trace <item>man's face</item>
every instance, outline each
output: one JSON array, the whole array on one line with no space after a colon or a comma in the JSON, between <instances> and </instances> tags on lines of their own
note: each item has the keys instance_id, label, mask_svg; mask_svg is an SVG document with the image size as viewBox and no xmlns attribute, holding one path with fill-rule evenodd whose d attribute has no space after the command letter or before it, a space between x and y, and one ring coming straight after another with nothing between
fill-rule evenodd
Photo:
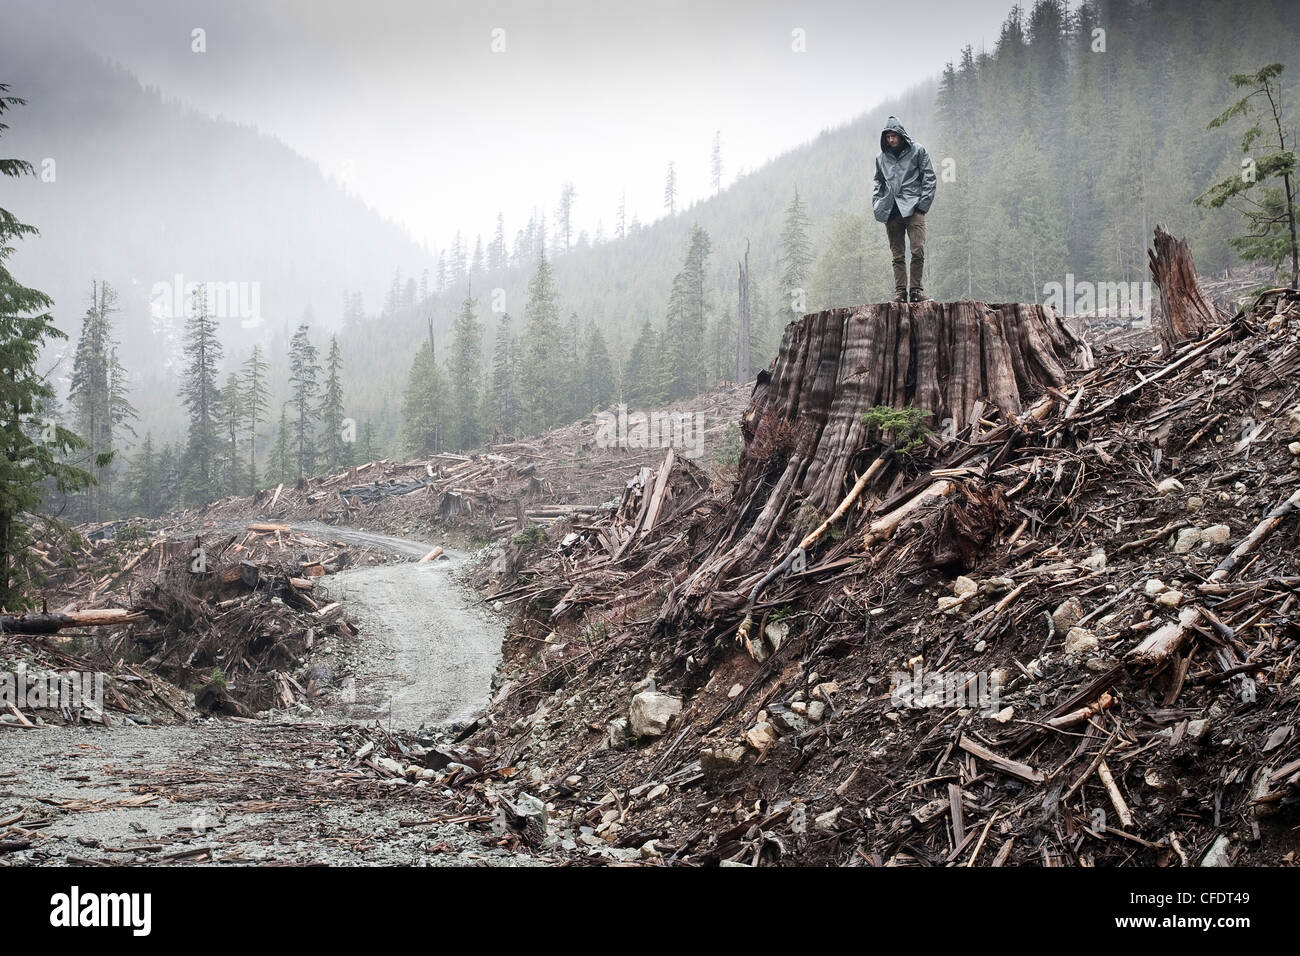
<instances>
[{"instance_id":1,"label":"man's face","mask_svg":"<svg viewBox=\"0 0 1300 956\"><path fill-rule=\"evenodd\" d=\"M901 138L898 133L891 131L886 133L886 143L891 148L897 148L901 143Z\"/></svg>"}]
</instances>

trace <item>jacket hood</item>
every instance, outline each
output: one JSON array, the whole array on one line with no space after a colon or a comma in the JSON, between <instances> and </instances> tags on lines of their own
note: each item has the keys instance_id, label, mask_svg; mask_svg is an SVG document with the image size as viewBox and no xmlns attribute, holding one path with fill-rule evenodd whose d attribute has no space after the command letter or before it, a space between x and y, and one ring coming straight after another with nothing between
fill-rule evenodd
<instances>
[{"instance_id":1,"label":"jacket hood","mask_svg":"<svg viewBox=\"0 0 1300 956\"><path fill-rule=\"evenodd\" d=\"M887 121L881 132L880 139L880 147L883 152L888 149L885 139L886 132L894 132L900 135L903 140L903 144L899 152L904 151L912 145L912 141L905 129L895 116L890 115Z\"/></svg>"}]
</instances>

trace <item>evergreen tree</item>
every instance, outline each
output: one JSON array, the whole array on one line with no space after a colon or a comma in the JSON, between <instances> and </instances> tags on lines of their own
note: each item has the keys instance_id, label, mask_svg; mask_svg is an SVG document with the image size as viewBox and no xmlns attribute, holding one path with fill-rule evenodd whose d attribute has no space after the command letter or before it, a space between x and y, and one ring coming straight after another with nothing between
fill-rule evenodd
<instances>
[{"instance_id":1,"label":"evergreen tree","mask_svg":"<svg viewBox=\"0 0 1300 956\"><path fill-rule=\"evenodd\" d=\"M343 467L350 465L350 448L344 441L344 402L342 382L342 359L336 336L332 336L326 363L326 382L318 413L320 421L320 438L324 453L324 465L329 474L333 474Z\"/></svg>"},{"instance_id":2,"label":"evergreen tree","mask_svg":"<svg viewBox=\"0 0 1300 956\"><path fill-rule=\"evenodd\" d=\"M479 443L480 435L479 421L482 366L482 326L475 313L475 301L466 297L454 325L452 348L449 371L450 385L450 441L455 448L462 449L472 448Z\"/></svg>"},{"instance_id":3,"label":"evergreen tree","mask_svg":"<svg viewBox=\"0 0 1300 956\"><path fill-rule=\"evenodd\" d=\"M293 450L292 436L287 416L288 402L282 405L275 439L266 466L265 485L271 486L295 481L295 458Z\"/></svg>"},{"instance_id":4,"label":"evergreen tree","mask_svg":"<svg viewBox=\"0 0 1300 956\"><path fill-rule=\"evenodd\" d=\"M130 502L132 512L147 517L153 517L159 514L161 509L161 461L154 448L151 433L147 432L139 450L133 458L128 476L131 497Z\"/></svg>"},{"instance_id":5,"label":"evergreen tree","mask_svg":"<svg viewBox=\"0 0 1300 956\"><path fill-rule=\"evenodd\" d=\"M564 384L560 377L563 361L563 331L560 324L558 298L549 264L544 256L539 259L537 268L529 284L525 316L526 323L521 344L523 362L520 370L521 404L524 427L532 433L559 423L565 411L566 401Z\"/></svg>"},{"instance_id":6,"label":"evergreen tree","mask_svg":"<svg viewBox=\"0 0 1300 956\"><path fill-rule=\"evenodd\" d=\"M583 358L581 379L582 383L579 414L586 414L595 409L605 408L611 403L614 393L613 367L604 335L595 321L589 319L584 336L586 348Z\"/></svg>"},{"instance_id":7,"label":"evergreen tree","mask_svg":"<svg viewBox=\"0 0 1300 956\"><path fill-rule=\"evenodd\" d=\"M800 197L796 186L793 197L785 212L785 219L781 239L781 291L793 300L801 290L806 291L810 266L814 260L809 234L809 223L806 206Z\"/></svg>"},{"instance_id":8,"label":"evergreen tree","mask_svg":"<svg viewBox=\"0 0 1300 956\"><path fill-rule=\"evenodd\" d=\"M1239 210L1249 226L1248 234L1230 239L1230 244L1245 258L1267 261L1277 270L1288 257L1291 265L1290 287L1294 289L1300 281L1300 244L1297 240L1297 162L1294 133L1290 145L1284 127L1281 102L1282 89L1280 76L1284 68L1281 63L1271 63L1253 74L1232 74L1230 80L1234 87L1248 92L1211 121L1208 128L1214 129L1222 126L1235 116L1246 115L1253 123L1244 133L1240 148L1245 157L1238 173L1220 181L1198 199L1198 203L1217 209L1232 199L1247 204ZM1250 154L1257 142L1269 151L1257 159ZM1281 187L1262 185L1269 179L1281 180Z\"/></svg>"},{"instance_id":9,"label":"evergreen tree","mask_svg":"<svg viewBox=\"0 0 1300 956\"><path fill-rule=\"evenodd\" d=\"M622 397L627 404L644 407L660 405L667 399L660 378L661 361L659 336L648 318L643 323L625 364L622 379Z\"/></svg>"},{"instance_id":10,"label":"evergreen tree","mask_svg":"<svg viewBox=\"0 0 1300 956\"><path fill-rule=\"evenodd\" d=\"M667 170L664 194L664 206L669 212L670 217L674 215L676 211L677 185L674 163L670 161L668 165Z\"/></svg>"},{"instance_id":11,"label":"evergreen tree","mask_svg":"<svg viewBox=\"0 0 1300 956\"><path fill-rule=\"evenodd\" d=\"M116 311L117 293L106 283L92 283L92 301L84 319L73 362L69 395L75 431L86 441L86 453L76 464L93 470L98 482L87 490L83 516L90 520L103 521L105 505L109 498L113 476L112 465L123 432L135 433L129 423L138 416L128 399L126 376L118 360L111 327L111 315Z\"/></svg>"},{"instance_id":12,"label":"evergreen tree","mask_svg":"<svg viewBox=\"0 0 1300 956\"><path fill-rule=\"evenodd\" d=\"M266 419L266 412L268 407L267 364L262 361L260 346L255 345L243 366L244 402L247 451L247 459L248 495L254 495L257 490L256 445L258 428Z\"/></svg>"},{"instance_id":13,"label":"evergreen tree","mask_svg":"<svg viewBox=\"0 0 1300 956\"><path fill-rule=\"evenodd\" d=\"M193 294L186 330L183 351L187 364L182 374L180 396L189 416L189 427L186 448L182 463L184 498L189 504L203 504L216 499L221 494L221 484L217 472L217 464L222 453L219 421L217 373L223 349L216 333L216 320L208 311L206 287L200 284Z\"/></svg>"},{"instance_id":14,"label":"evergreen tree","mask_svg":"<svg viewBox=\"0 0 1300 956\"><path fill-rule=\"evenodd\" d=\"M562 237L564 252L569 251L572 226L572 217L573 205L576 195L573 184L569 182L562 187L557 216L557 244Z\"/></svg>"},{"instance_id":15,"label":"evergreen tree","mask_svg":"<svg viewBox=\"0 0 1300 956\"><path fill-rule=\"evenodd\" d=\"M318 377L321 370L316 361L317 351L308 338L309 328L305 323L299 326L290 344L289 356L291 400L296 412L296 480L300 481L311 474L316 454L313 438L312 418L314 413L313 405L318 391Z\"/></svg>"},{"instance_id":16,"label":"evergreen tree","mask_svg":"<svg viewBox=\"0 0 1300 956\"><path fill-rule=\"evenodd\" d=\"M720 193L723 172L723 168L721 152L720 129L714 133L710 167L712 189L715 194Z\"/></svg>"},{"instance_id":17,"label":"evergreen tree","mask_svg":"<svg viewBox=\"0 0 1300 956\"><path fill-rule=\"evenodd\" d=\"M222 482L229 495L238 496L248 483L241 443L247 417L246 398L243 382L238 373L232 372L227 375L225 384L218 395L218 411L223 449L219 469Z\"/></svg>"},{"instance_id":18,"label":"evergreen tree","mask_svg":"<svg viewBox=\"0 0 1300 956\"><path fill-rule=\"evenodd\" d=\"M508 313L503 313L498 323L493 353L493 358L488 421L491 427L507 435L514 435L519 425L519 404L515 340L511 328L511 319Z\"/></svg>"},{"instance_id":19,"label":"evergreen tree","mask_svg":"<svg viewBox=\"0 0 1300 956\"><path fill-rule=\"evenodd\" d=\"M71 431L44 419L55 394L36 367L40 352L47 340L67 337L54 326L49 310L53 302L43 293L20 284L5 265L14 250L14 240L38 234L35 227L21 222L7 210L0 208L0 607L15 611L25 606L25 586L35 572L29 515L36 513L42 501L42 484L51 480L59 492L66 494L85 488L95 480L88 472L65 463L60 459L84 447L82 440ZM0 175L14 177L34 173L27 161L0 158ZM25 102L8 94L9 86L0 83L0 115ZM0 134L8 127L0 122Z\"/></svg>"},{"instance_id":20,"label":"evergreen tree","mask_svg":"<svg viewBox=\"0 0 1300 956\"><path fill-rule=\"evenodd\" d=\"M698 394L704 387L704 341L709 309L706 285L707 259L711 250L711 241L707 233L697 225L691 229L688 248L682 269L675 278L670 298L660 357L662 362L659 379L669 401Z\"/></svg>"},{"instance_id":21,"label":"evergreen tree","mask_svg":"<svg viewBox=\"0 0 1300 956\"><path fill-rule=\"evenodd\" d=\"M430 333L429 340L423 343L413 359L404 396L402 437L405 450L409 455L422 456L441 451L445 414L445 400L444 388Z\"/></svg>"}]
</instances>

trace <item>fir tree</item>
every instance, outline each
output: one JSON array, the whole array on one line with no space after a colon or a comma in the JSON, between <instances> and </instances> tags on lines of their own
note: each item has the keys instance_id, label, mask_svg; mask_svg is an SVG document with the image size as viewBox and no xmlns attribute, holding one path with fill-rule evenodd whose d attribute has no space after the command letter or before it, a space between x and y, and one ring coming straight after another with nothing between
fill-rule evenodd
<instances>
[{"instance_id":1,"label":"fir tree","mask_svg":"<svg viewBox=\"0 0 1300 956\"><path fill-rule=\"evenodd\" d=\"M344 441L344 402L342 382L342 359L336 335L332 337L326 363L326 379L324 391L318 412L321 431L320 435L327 471L331 474L350 464L350 446Z\"/></svg>"},{"instance_id":2,"label":"fir tree","mask_svg":"<svg viewBox=\"0 0 1300 956\"><path fill-rule=\"evenodd\" d=\"M257 488L256 448L258 427L265 421L268 404L267 382L266 378L267 364L262 361L260 347L255 345L243 366L245 425L246 426L248 495L256 494Z\"/></svg>"},{"instance_id":3,"label":"fir tree","mask_svg":"<svg viewBox=\"0 0 1300 956\"><path fill-rule=\"evenodd\" d=\"M806 206L800 197L796 186L793 197L785 212L785 219L781 239L781 287L784 294L794 300L807 288L809 269L814 259L809 234L809 223Z\"/></svg>"},{"instance_id":4,"label":"fir tree","mask_svg":"<svg viewBox=\"0 0 1300 956\"><path fill-rule=\"evenodd\" d=\"M475 301L466 297L454 326L449 372L450 384L450 411L451 429L450 440L453 446L459 449L471 448L478 444L480 435L479 422L481 377L482 373L482 327L474 311Z\"/></svg>"},{"instance_id":5,"label":"fir tree","mask_svg":"<svg viewBox=\"0 0 1300 956\"><path fill-rule=\"evenodd\" d=\"M220 495L221 486L217 473L217 464L222 452L219 422L217 372L223 349L216 333L216 319L208 313L206 286L200 285L193 293L183 349L187 364L183 372L180 396L189 416L189 428L182 468L185 500L192 504L202 504L213 500Z\"/></svg>"},{"instance_id":6,"label":"fir tree","mask_svg":"<svg viewBox=\"0 0 1300 956\"><path fill-rule=\"evenodd\" d=\"M52 302L45 294L20 284L5 265L14 250L14 240L38 234L35 227L21 222L7 210L0 208L0 606L13 611L25 606L24 584L32 578L35 562L30 547L33 539L29 521L42 502L42 484L48 480L64 495L85 488L95 480L89 473L60 460L85 446L76 434L44 418L55 395L36 366L45 341L67 337L55 327L49 312ZM34 172L28 162L15 159L0 159L0 175L16 177ZM0 83L0 115L25 101L7 95L9 87ZM0 134L8 128L0 122Z\"/></svg>"},{"instance_id":7,"label":"fir tree","mask_svg":"<svg viewBox=\"0 0 1300 956\"><path fill-rule=\"evenodd\" d=\"M313 438L312 417L314 413L314 403L318 389L318 377L321 370L316 361L317 351L308 338L309 328L305 323L299 326L290 344L289 356L291 400L296 412L296 480L300 481L311 473L316 453Z\"/></svg>"}]
</instances>

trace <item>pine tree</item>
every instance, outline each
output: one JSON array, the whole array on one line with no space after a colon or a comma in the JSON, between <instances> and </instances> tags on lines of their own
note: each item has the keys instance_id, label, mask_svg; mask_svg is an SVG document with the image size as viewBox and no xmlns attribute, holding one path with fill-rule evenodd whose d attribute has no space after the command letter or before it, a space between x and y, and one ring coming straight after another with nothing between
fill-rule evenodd
<instances>
[{"instance_id":1,"label":"pine tree","mask_svg":"<svg viewBox=\"0 0 1300 956\"><path fill-rule=\"evenodd\" d=\"M494 346L490 398L490 416L487 420L493 428L497 428L506 435L514 435L519 425L519 404L516 353L516 344L511 328L511 319L508 313L503 313L498 323Z\"/></svg>"},{"instance_id":2,"label":"pine tree","mask_svg":"<svg viewBox=\"0 0 1300 956\"><path fill-rule=\"evenodd\" d=\"M309 326L301 323L291 341L289 353L291 400L297 415L296 426L296 480L300 481L311 474L316 454L313 438L312 418L314 414L314 403L318 389L318 377L321 370L316 361L317 351L308 338Z\"/></svg>"},{"instance_id":3,"label":"pine tree","mask_svg":"<svg viewBox=\"0 0 1300 956\"><path fill-rule=\"evenodd\" d=\"M1210 122L1208 129L1220 128L1234 116L1245 115L1253 121L1242 137L1241 150L1245 156L1239 172L1217 183L1197 200L1198 204L1217 209L1232 199L1248 203L1239 210L1249 226L1248 234L1230 239L1230 243L1244 258L1265 260L1278 269L1289 256L1291 265L1290 287L1295 289L1300 281L1300 243L1297 239L1297 161L1294 132L1288 146L1281 105L1282 86L1280 76L1284 68L1281 63L1272 63L1251 74L1232 74L1229 79L1236 89L1249 91ZM1249 154L1257 142L1270 151L1257 159ZM1270 179L1281 179L1282 187L1266 187L1261 184ZM1265 100L1266 108L1252 101Z\"/></svg>"},{"instance_id":4,"label":"pine tree","mask_svg":"<svg viewBox=\"0 0 1300 956\"><path fill-rule=\"evenodd\" d=\"M709 309L706 283L707 259L711 250L711 241L707 233L697 225L691 229L688 248L682 269L675 277L669 303L660 357L662 362L659 379L669 400L692 396L703 389L705 372L704 348Z\"/></svg>"},{"instance_id":5,"label":"pine tree","mask_svg":"<svg viewBox=\"0 0 1300 956\"><path fill-rule=\"evenodd\" d=\"M261 359L260 346L255 345L243 366L245 425L246 429L248 494L253 495L257 490L256 445L258 428L266 419L266 412L268 408L268 398L266 374L268 365Z\"/></svg>"},{"instance_id":6,"label":"pine tree","mask_svg":"<svg viewBox=\"0 0 1300 956\"><path fill-rule=\"evenodd\" d=\"M420 456L436 453L441 450L445 412L445 397L443 384L430 332L429 340L423 343L413 359L403 400L403 423L402 432L403 444L408 454Z\"/></svg>"},{"instance_id":7,"label":"pine tree","mask_svg":"<svg viewBox=\"0 0 1300 956\"><path fill-rule=\"evenodd\" d=\"M287 416L288 402L282 405L275 438L266 466L265 485L271 486L294 481L294 459L291 431Z\"/></svg>"},{"instance_id":8,"label":"pine tree","mask_svg":"<svg viewBox=\"0 0 1300 956\"><path fill-rule=\"evenodd\" d=\"M217 472L217 463L222 452L219 423L217 372L223 349L216 333L216 320L208 311L206 287L200 284L193 294L187 325L183 352L188 364L183 371L180 396L189 416L189 427L186 448L182 463L182 477L185 500L192 504L203 504L216 499L222 491Z\"/></svg>"},{"instance_id":9,"label":"pine tree","mask_svg":"<svg viewBox=\"0 0 1300 956\"><path fill-rule=\"evenodd\" d=\"M801 199L796 186L793 197L785 212L785 220L781 240L781 288L783 293L794 301L807 289L809 269L814 259L809 234L809 222L805 205Z\"/></svg>"},{"instance_id":10,"label":"pine tree","mask_svg":"<svg viewBox=\"0 0 1300 956\"><path fill-rule=\"evenodd\" d=\"M613 367L604 335L594 320L588 320L584 337L586 347L582 364L581 380L582 384L578 414L586 414L595 409L605 408L611 403L614 393Z\"/></svg>"},{"instance_id":11,"label":"pine tree","mask_svg":"<svg viewBox=\"0 0 1300 956\"><path fill-rule=\"evenodd\" d=\"M0 606L13 611L25 606L24 584L33 577L35 561L30 548L33 538L27 516L35 513L42 502L42 484L51 479L60 493L68 494L89 486L94 480L90 474L60 460L85 446L76 433L43 419L55 395L36 365L45 341L67 337L55 327L49 309L53 303L45 294L19 284L5 265L14 250L14 240L38 234L35 227L21 222L7 210L0 208ZM29 163L15 159L0 159L0 175L15 177L34 173ZM0 83L0 115L25 101L8 95L9 86ZM0 134L8 127L0 122Z\"/></svg>"},{"instance_id":12,"label":"pine tree","mask_svg":"<svg viewBox=\"0 0 1300 956\"><path fill-rule=\"evenodd\" d=\"M128 476L128 481L131 497L131 511L142 516L153 517L160 513L161 499L160 460L154 448L151 433L147 432L139 450L132 460Z\"/></svg>"},{"instance_id":13,"label":"pine tree","mask_svg":"<svg viewBox=\"0 0 1300 956\"><path fill-rule=\"evenodd\" d=\"M715 134L713 141L710 169L712 190L715 194L720 193L723 174L723 167L721 151L721 134L719 129Z\"/></svg>"},{"instance_id":14,"label":"pine tree","mask_svg":"<svg viewBox=\"0 0 1300 956\"><path fill-rule=\"evenodd\" d=\"M117 293L106 283L92 283L92 302L86 313L74 355L69 394L74 428L87 443L86 454L76 464L92 469L98 482L87 490L84 517L98 521L103 520L105 504L109 498L113 475L112 466L123 431L135 434L129 423L138 416L128 399L126 375L118 360L111 325L111 315L116 311Z\"/></svg>"},{"instance_id":15,"label":"pine tree","mask_svg":"<svg viewBox=\"0 0 1300 956\"><path fill-rule=\"evenodd\" d=\"M669 212L669 217L674 216L676 211L677 185L674 163L670 161L668 165L667 170L664 194L664 206Z\"/></svg>"},{"instance_id":16,"label":"pine tree","mask_svg":"<svg viewBox=\"0 0 1300 956\"><path fill-rule=\"evenodd\" d=\"M451 405L450 409L451 431L449 438L453 446L458 449L472 448L479 443L480 433L479 422L482 367L482 326L475 313L475 301L466 297L454 325L449 373Z\"/></svg>"},{"instance_id":17,"label":"pine tree","mask_svg":"<svg viewBox=\"0 0 1300 956\"><path fill-rule=\"evenodd\" d=\"M627 234L626 195L625 190L620 193L619 203L617 208L615 232L616 238L621 239L625 238Z\"/></svg>"},{"instance_id":18,"label":"pine tree","mask_svg":"<svg viewBox=\"0 0 1300 956\"><path fill-rule=\"evenodd\" d=\"M658 405L667 399L660 382L660 370L661 366L659 337L650 320L646 319L643 323L625 364L622 377L622 395L627 404L645 407Z\"/></svg>"},{"instance_id":19,"label":"pine tree","mask_svg":"<svg viewBox=\"0 0 1300 956\"><path fill-rule=\"evenodd\" d=\"M240 445L247 416L246 397L243 381L237 372L230 372L218 396L218 418L220 425L223 448L219 470L222 482L230 495L238 495L247 484L247 476L245 472L245 460Z\"/></svg>"},{"instance_id":20,"label":"pine tree","mask_svg":"<svg viewBox=\"0 0 1300 956\"><path fill-rule=\"evenodd\" d=\"M342 382L342 359L336 335L332 336L326 364L326 379L324 393L317 413L320 421L320 441L323 448L325 469L331 474L350 464L350 449L344 440L344 402Z\"/></svg>"},{"instance_id":21,"label":"pine tree","mask_svg":"<svg viewBox=\"0 0 1300 956\"><path fill-rule=\"evenodd\" d=\"M507 254L503 215L499 212L497 217L494 235L488 250L488 272L495 274L504 271L507 266Z\"/></svg>"},{"instance_id":22,"label":"pine tree","mask_svg":"<svg viewBox=\"0 0 1300 956\"><path fill-rule=\"evenodd\" d=\"M557 242L563 238L563 251L568 252L570 248L570 238L571 234L573 205L576 195L573 184L569 182L562 187L558 210L557 223Z\"/></svg>"},{"instance_id":23,"label":"pine tree","mask_svg":"<svg viewBox=\"0 0 1300 956\"><path fill-rule=\"evenodd\" d=\"M566 404L564 384L561 378L564 355L557 294L549 264L544 256L539 259L537 268L529 284L525 316L526 323L521 343L522 361L520 375L523 424L528 431L537 432L558 423L563 416Z\"/></svg>"}]
</instances>

